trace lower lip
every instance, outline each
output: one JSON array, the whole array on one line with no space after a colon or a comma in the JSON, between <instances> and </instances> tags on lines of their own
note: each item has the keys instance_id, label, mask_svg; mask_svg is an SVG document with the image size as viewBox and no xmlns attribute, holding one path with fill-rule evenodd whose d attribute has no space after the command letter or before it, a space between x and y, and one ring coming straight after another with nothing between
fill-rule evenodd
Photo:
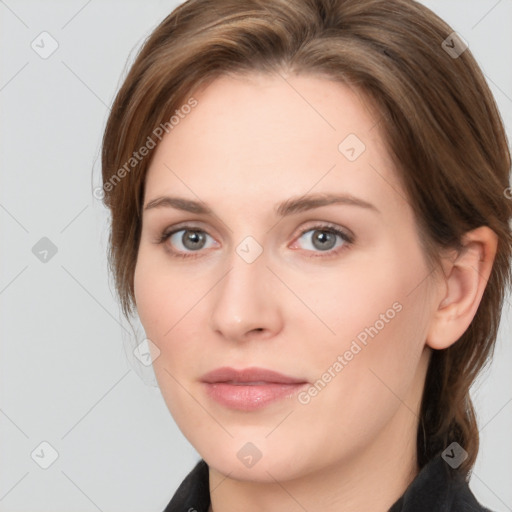
<instances>
[{"instance_id":1,"label":"lower lip","mask_svg":"<svg viewBox=\"0 0 512 512\"><path fill-rule=\"evenodd\" d=\"M208 395L222 405L234 409L248 411L259 409L279 400L291 397L308 383L289 384L275 383L252 385L236 385L228 383L204 383Z\"/></svg>"}]
</instances>

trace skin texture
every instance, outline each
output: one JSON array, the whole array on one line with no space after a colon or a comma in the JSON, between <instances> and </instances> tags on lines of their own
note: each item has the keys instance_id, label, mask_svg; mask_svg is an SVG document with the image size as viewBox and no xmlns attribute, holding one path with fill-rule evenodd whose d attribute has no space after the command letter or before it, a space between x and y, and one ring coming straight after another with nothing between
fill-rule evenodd
<instances>
[{"instance_id":1,"label":"skin texture","mask_svg":"<svg viewBox=\"0 0 512 512\"><path fill-rule=\"evenodd\" d=\"M218 511L385 511L399 498L416 474L416 435L420 402L431 349L447 348L464 332L476 312L494 256L496 241L491 231L483 227L468 234L463 255L447 254L441 272L433 272L426 263L413 213L385 147L375 117L362 95L344 85L315 76L253 74L243 77L222 77L194 95L199 105L162 140L155 153L147 175L144 204L167 194L206 203L214 214L191 213L164 206L145 210L135 275L135 295L138 312L147 336L160 351L153 367L165 401L179 428L210 466L211 510ZM305 404L294 395L252 412L228 409L207 397L200 381L203 374L221 366L268 368L315 384L351 346L360 333L375 325L378 331L324 387ZM280 217L274 211L277 204L288 199L316 193L349 194L372 204L379 211L349 204L333 204ZM182 244L183 231L160 244L156 242L163 232L187 224L206 233L205 246L195 251ZM354 236L351 244L336 236L336 247L325 250L313 243L316 226L328 223ZM365 150L352 162L338 146L351 133L365 144ZM264 251L250 264L235 250L250 235ZM247 468L236 455L248 441L258 448L262 459ZM173 251L199 257L174 257ZM395 304L395 315L386 314Z\"/></svg>"}]
</instances>

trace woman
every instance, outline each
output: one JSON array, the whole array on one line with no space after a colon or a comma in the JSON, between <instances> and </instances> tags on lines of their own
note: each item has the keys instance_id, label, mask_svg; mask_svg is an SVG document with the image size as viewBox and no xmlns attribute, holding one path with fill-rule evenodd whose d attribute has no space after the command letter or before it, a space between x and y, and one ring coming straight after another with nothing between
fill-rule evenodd
<instances>
[{"instance_id":1,"label":"woman","mask_svg":"<svg viewBox=\"0 0 512 512\"><path fill-rule=\"evenodd\" d=\"M147 39L117 95L105 131L102 157L104 200L112 212L110 262L125 315L138 314L149 339L154 370L165 401L180 429L202 457L164 510L215 511L399 511L484 510L466 485L478 452L478 431L468 389L493 352L506 286L510 283L511 203L508 198L510 155L500 117L484 78L463 39L423 5L407 0L188 0L167 17Z\"/></svg>"}]
</instances>

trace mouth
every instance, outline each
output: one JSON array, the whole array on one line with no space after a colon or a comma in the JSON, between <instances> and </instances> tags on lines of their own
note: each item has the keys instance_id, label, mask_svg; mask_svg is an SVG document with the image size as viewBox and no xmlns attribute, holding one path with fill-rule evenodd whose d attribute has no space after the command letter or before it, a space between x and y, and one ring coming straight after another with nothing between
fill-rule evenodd
<instances>
[{"instance_id":1,"label":"mouth","mask_svg":"<svg viewBox=\"0 0 512 512\"><path fill-rule=\"evenodd\" d=\"M303 379L291 377L271 370L255 367L238 370L227 367L222 367L206 374L201 379L208 397L228 408L244 411L249 411L262 408L274 402L291 397L309 383Z\"/></svg>"},{"instance_id":2,"label":"mouth","mask_svg":"<svg viewBox=\"0 0 512 512\"><path fill-rule=\"evenodd\" d=\"M276 384L273 382L264 381L252 382L242 382L228 381L224 381L222 382L218 382L218 383L242 386L267 385L270 384Z\"/></svg>"}]
</instances>

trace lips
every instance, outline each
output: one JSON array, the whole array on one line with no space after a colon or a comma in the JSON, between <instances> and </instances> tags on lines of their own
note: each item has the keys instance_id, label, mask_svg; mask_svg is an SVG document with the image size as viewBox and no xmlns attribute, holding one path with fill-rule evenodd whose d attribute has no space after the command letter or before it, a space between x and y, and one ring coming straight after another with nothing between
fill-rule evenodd
<instances>
[{"instance_id":1,"label":"lips","mask_svg":"<svg viewBox=\"0 0 512 512\"><path fill-rule=\"evenodd\" d=\"M225 407L241 411L250 411L262 408L274 402L291 397L303 387L308 384L305 380L292 377L271 370L260 368L249 368L238 370L232 368L224 367L205 374L201 379L208 397Z\"/></svg>"},{"instance_id":2,"label":"lips","mask_svg":"<svg viewBox=\"0 0 512 512\"><path fill-rule=\"evenodd\" d=\"M271 370L255 367L238 370L228 367L223 367L212 371L203 376L201 380L206 383L229 383L235 385L247 385L268 384L272 383L277 384L301 384L307 382L303 379L293 378Z\"/></svg>"}]
</instances>

